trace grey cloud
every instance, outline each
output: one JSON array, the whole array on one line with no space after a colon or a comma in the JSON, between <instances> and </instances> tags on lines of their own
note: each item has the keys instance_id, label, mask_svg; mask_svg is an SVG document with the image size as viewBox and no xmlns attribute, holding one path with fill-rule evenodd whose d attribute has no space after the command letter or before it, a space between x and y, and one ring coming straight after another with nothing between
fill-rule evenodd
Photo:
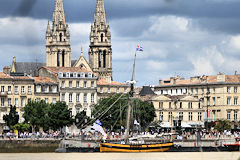
<instances>
[{"instance_id":1,"label":"grey cloud","mask_svg":"<svg viewBox=\"0 0 240 160\"><path fill-rule=\"evenodd\" d=\"M13 16L22 16L20 17L24 16L22 17L28 16L34 6L37 1L38 0L21 0L13 14Z\"/></svg>"}]
</instances>

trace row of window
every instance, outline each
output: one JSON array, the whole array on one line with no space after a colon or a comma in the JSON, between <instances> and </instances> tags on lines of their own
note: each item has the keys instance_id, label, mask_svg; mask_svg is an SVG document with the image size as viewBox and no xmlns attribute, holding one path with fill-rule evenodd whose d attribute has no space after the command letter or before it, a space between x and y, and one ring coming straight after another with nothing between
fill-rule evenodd
<instances>
[{"instance_id":1,"label":"row of window","mask_svg":"<svg viewBox=\"0 0 240 160\"><path fill-rule=\"evenodd\" d=\"M71 103L73 102L73 95L76 95L74 93L70 93L68 97L68 102ZM88 95L86 92L83 96L83 102L86 103L88 102L88 98L87 100ZM95 101L95 94L93 93L91 93L91 103L94 103ZM66 101L66 97L65 93L62 93L61 97L61 101ZM76 96L76 102L79 103L80 101L80 93L77 93Z\"/></svg>"},{"instance_id":2,"label":"row of window","mask_svg":"<svg viewBox=\"0 0 240 160\"><path fill-rule=\"evenodd\" d=\"M57 86L45 86L37 85L36 88L36 92L39 93L43 93L41 92L47 93L52 92L53 93L57 93Z\"/></svg>"},{"instance_id":3,"label":"row of window","mask_svg":"<svg viewBox=\"0 0 240 160\"><path fill-rule=\"evenodd\" d=\"M178 107L177 102L171 103L173 102L168 102L168 105L169 109L173 109L173 106L172 106L174 103L174 109L177 109ZM188 109L192 109L193 107L193 102L188 102ZM159 102L159 109L163 109L164 103L165 102ZM179 102L179 109L182 109L183 107L183 103L181 102ZM200 104L199 107L200 109Z\"/></svg>"},{"instance_id":4,"label":"row of window","mask_svg":"<svg viewBox=\"0 0 240 160\"><path fill-rule=\"evenodd\" d=\"M68 87L71 88L76 87L77 88L84 87L82 88L87 88L87 81L84 81L83 86L80 86L80 81L76 81L76 85L74 87L73 85L73 81L69 81L68 83ZM64 84L66 84L65 81L62 81L61 87L64 88L67 86ZM91 81L91 88L94 88L94 81Z\"/></svg>"},{"instance_id":5,"label":"row of window","mask_svg":"<svg viewBox=\"0 0 240 160\"><path fill-rule=\"evenodd\" d=\"M120 88L116 88L116 93L120 93ZM107 93L111 93L111 88L108 88ZM103 87L100 88L100 93L103 93ZM124 88L124 93L127 93L127 88Z\"/></svg>"},{"instance_id":6,"label":"row of window","mask_svg":"<svg viewBox=\"0 0 240 160\"><path fill-rule=\"evenodd\" d=\"M173 113L172 112L168 112L168 122L171 122L173 119ZM193 119L193 112L188 112L188 121L192 121ZM179 112L179 116L178 116L180 120L183 120L184 114L184 112ZM202 112L198 112L198 121L202 121ZM159 120L162 121L163 121L164 115L164 113L162 112L160 112Z\"/></svg>"},{"instance_id":7,"label":"row of window","mask_svg":"<svg viewBox=\"0 0 240 160\"><path fill-rule=\"evenodd\" d=\"M1 107L5 107L5 103L7 99L7 106L16 105L14 106L19 107L19 98L14 98L14 104L12 104L12 98L6 98L2 97L1 100ZM26 103L26 98L22 97L23 98L20 98L21 107L25 107ZM49 98L46 98L44 99L46 103L49 103ZM58 99L54 98L52 99L52 103L56 103L56 100ZM36 101L41 101L41 98L36 98ZM31 98L29 98L28 97L27 102L30 102L31 100Z\"/></svg>"},{"instance_id":8,"label":"row of window","mask_svg":"<svg viewBox=\"0 0 240 160\"><path fill-rule=\"evenodd\" d=\"M65 72L63 73L61 72L58 73L59 78L94 78L94 75L91 73L82 73L84 72L80 73L74 72L75 73Z\"/></svg>"},{"instance_id":9,"label":"row of window","mask_svg":"<svg viewBox=\"0 0 240 160\"><path fill-rule=\"evenodd\" d=\"M57 86L43 86L37 85L36 88L36 92L39 93L43 92L47 93L49 92L56 93L57 91ZM21 86L20 89L21 87L21 92L22 94L29 93L27 94L32 94L32 86L27 86L27 92L26 90L26 86ZM17 94L19 93L19 86L14 86L14 93ZM11 93L12 91L12 86L8 86L7 91L7 92ZM4 93L5 91L5 86L1 86L1 93Z\"/></svg>"},{"instance_id":10,"label":"row of window","mask_svg":"<svg viewBox=\"0 0 240 160\"><path fill-rule=\"evenodd\" d=\"M239 98L235 97L233 99L233 105L236 105L234 106L238 105L238 99ZM232 99L233 98L229 97L227 99L227 105L232 105Z\"/></svg>"},{"instance_id":11,"label":"row of window","mask_svg":"<svg viewBox=\"0 0 240 160\"><path fill-rule=\"evenodd\" d=\"M187 88L183 89L177 89L165 90L161 90L161 94L186 94L188 93L188 90ZM199 90L201 90L201 94L204 94L205 92L205 88L203 87L204 88L199 89L201 88L191 88L191 92L189 92L190 95L190 93L193 94L199 94ZM232 88L233 88L233 92L236 93L238 93L238 88L237 86L233 87L229 87L231 86L227 87L227 93L231 93L232 92ZM213 88L206 88L206 93L211 93L212 90L212 93L216 93L216 91L215 87L211 87Z\"/></svg>"},{"instance_id":12,"label":"row of window","mask_svg":"<svg viewBox=\"0 0 240 160\"><path fill-rule=\"evenodd\" d=\"M238 111L234 111L234 115L233 120L236 121L238 120ZM231 117L231 111L227 111L227 120L232 120Z\"/></svg>"},{"instance_id":13,"label":"row of window","mask_svg":"<svg viewBox=\"0 0 240 160\"><path fill-rule=\"evenodd\" d=\"M14 91L17 95L19 92L19 86L14 86ZM21 93L24 93L22 94L26 93L26 87L25 86L21 86ZM31 94L32 92L32 86L28 86L27 89L27 93ZM12 86L8 86L7 88L7 92L11 93L12 91ZM1 86L1 93L5 92L5 86Z\"/></svg>"}]
</instances>

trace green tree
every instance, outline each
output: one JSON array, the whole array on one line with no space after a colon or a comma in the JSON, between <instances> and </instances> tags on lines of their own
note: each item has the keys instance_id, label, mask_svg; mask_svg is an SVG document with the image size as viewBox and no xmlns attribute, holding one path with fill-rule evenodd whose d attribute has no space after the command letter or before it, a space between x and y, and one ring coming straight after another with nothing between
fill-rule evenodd
<instances>
[{"instance_id":1,"label":"green tree","mask_svg":"<svg viewBox=\"0 0 240 160\"><path fill-rule=\"evenodd\" d=\"M86 115L86 111L82 111L82 112L76 114L75 119L75 123L78 128L83 128L83 127L86 123L87 122L91 119Z\"/></svg>"},{"instance_id":2,"label":"green tree","mask_svg":"<svg viewBox=\"0 0 240 160\"><path fill-rule=\"evenodd\" d=\"M24 108L24 112L23 117L25 119L25 123L30 123L34 132L34 130L37 126L38 129L39 127L46 128L48 127L49 121L48 112L49 108L49 104L48 104L43 100L39 102L35 101L32 101L27 104Z\"/></svg>"},{"instance_id":3,"label":"green tree","mask_svg":"<svg viewBox=\"0 0 240 160\"><path fill-rule=\"evenodd\" d=\"M220 132L223 132L225 130L231 130L231 126L229 121L227 120L221 120L219 121L218 121L215 127L216 130Z\"/></svg>"},{"instance_id":4,"label":"green tree","mask_svg":"<svg viewBox=\"0 0 240 160\"><path fill-rule=\"evenodd\" d=\"M97 119L98 119L102 122L103 126L104 127L110 129L119 129L122 127L120 126L125 126L126 122L127 111L129 103L129 96L127 95L120 95L118 94L111 97L105 98L100 100L95 106L92 114L94 118L92 122ZM152 103L142 101L142 100L138 99L134 99L132 103L132 109L131 124L133 125L134 120L137 120L140 124L141 128L144 129L153 121L156 116L154 107ZM109 109L109 110L107 109L111 106L113 107Z\"/></svg>"},{"instance_id":5,"label":"green tree","mask_svg":"<svg viewBox=\"0 0 240 160\"><path fill-rule=\"evenodd\" d=\"M16 106L10 106L10 110L9 114L3 116L3 119L7 125L8 126L10 127L13 126L18 123L19 119L19 116L17 112L16 111Z\"/></svg>"},{"instance_id":6,"label":"green tree","mask_svg":"<svg viewBox=\"0 0 240 160\"><path fill-rule=\"evenodd\" d=\"M16 130L18 130L19 133L21 133L29 131L30 127L30 125L25 123L19 123L21 124L17 124L12 127L11 128L11 129Z\"/></svg>"},{"instance_id":7,"label":"green tree","mask_svg":"<svg viewBox=\"0 0 240 160\"><path fill-rule=\"evenodd\" d=\"M49 110L48 114L49 122L49 126L52 130L56 131L61 129L62 127L71 125L73 124L73 120L71 115L70 114L70 109L69 111L68 107L65 102L58 102L55 104L51 104Z\"/></svg>"}]
</instances>

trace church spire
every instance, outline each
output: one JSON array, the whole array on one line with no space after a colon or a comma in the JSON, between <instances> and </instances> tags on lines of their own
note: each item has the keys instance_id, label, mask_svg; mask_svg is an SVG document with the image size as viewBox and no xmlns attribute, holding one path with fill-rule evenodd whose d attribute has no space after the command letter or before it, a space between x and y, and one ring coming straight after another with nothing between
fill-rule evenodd
<instances>
[{"instance_id":1,"label":"church spire","mask_svg":"<svg viewBox=\"0 0 240 160\"><path fill-rule=\"evenodd\" d=\"M63 5L63 0L55 0L55 9L53 13L52 26L52 28L48 22L48 24L46 34L46 64L47 66L56 67L71 67L71 54L70 37L68 24L66 24L65 19L65 15Z\"/></svg>"},{"instance_id":2,"label":"church spire","mask_svg":"<svg viewBox=\"0 0 240 160\"><path fill-rule=\"evenodd\" d=\"M55 0L55 9L53 15L53 23L54 23L56 24L60 22L60 23L65 24L65 14L63 6L63 0Z\"/></svg>"},{"instance_id":3,"label":"church spire","mask_svg":"<svg viewBox=\"0 0 240 160\"><path fill-rule=\"evenodd\" d=\"M106 25L106 14L104 6L104 0L97 0L96 9L94 17L94 23L98 25L102 24L105 25Z\"/></svg>"},{"instance_id":4,"label":"church spire","mask_svg":"<svg viewBox=\"0 0 240 160\"><path fill-rule=\"evenodd\" d=\"M104 7L104 1L102 0L97 0L96 9L94 16L94 22L91 26L90 40L89 57L89 63L95 74L97 76L100 78L109 78L109 76L112 80L112 56L111 39L111 35L110 28L109 24L106 23L106 13Z\"/></svg>"}]
</instances>

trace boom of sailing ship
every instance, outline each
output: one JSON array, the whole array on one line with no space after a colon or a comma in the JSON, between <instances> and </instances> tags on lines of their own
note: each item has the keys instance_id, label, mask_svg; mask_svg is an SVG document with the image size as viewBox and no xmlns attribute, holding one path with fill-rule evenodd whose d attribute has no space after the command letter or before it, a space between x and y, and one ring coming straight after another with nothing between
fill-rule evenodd
<instances>
[{"instance_id":1,"label":"boom of sailing ship","mask_svg":"<svg viewBox=\"0 0 240 160\"><path fill-rule=\"evenodd\" d=\"M132 107L134 96L134 84L136 84L135 75L135 74L136 54L138 50L136 50L134 59L133 68L132 77L130 81L126 81L131 85L131 89L129 93L128 107L127 120L126 127L125 138L124 143L115 143L117 142L104 143L100 144L100 152L165 152L169 150L173 145L173 143L169 141L170 142L161 142L161 143L157 141L158 142L145 143L144 140L132 137L129 136L130 128L131 117Z\"/></svg>"}]
</instances>

